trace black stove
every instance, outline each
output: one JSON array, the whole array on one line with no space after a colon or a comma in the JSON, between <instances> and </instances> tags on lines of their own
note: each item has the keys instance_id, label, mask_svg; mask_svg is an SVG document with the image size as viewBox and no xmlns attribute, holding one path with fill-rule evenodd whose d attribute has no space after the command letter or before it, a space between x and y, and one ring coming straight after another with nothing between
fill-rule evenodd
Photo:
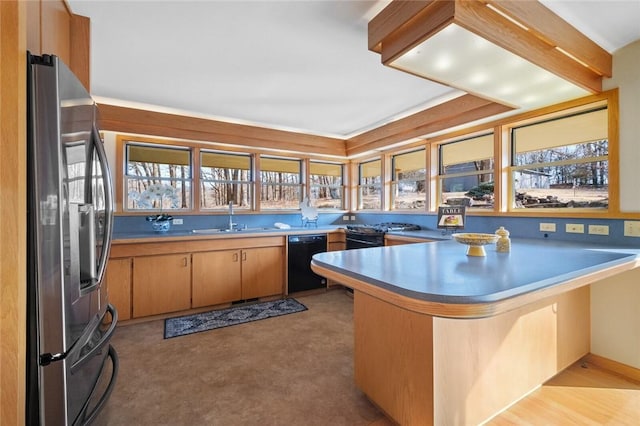
<instances>
[{"instance_id":1,"label":"black stove","mask_svg":"<svg viewBox=\"0 0 640 426\"><path fill-rule=\"evenodd\" d=\"M379 233L383 234L387 232L394 231L402 231L421 230L420 226L412 224L405 223L387 222L376 224L363 224L347 225L347 230L360 233L366 233L368 234Z\"/></svg>"},{"instance_id":2,"label":"black stove","mask_svg":"<svg viewBox=\"0 0 640 426\"><path fill-rule=\"evenodd\" d=\"M420 230L421 228L417 225L403 223L387 222L376 224L367 224L347 225L346 236L346 246L347 250L352 249L384 246L384 233L392 231L401 231Z\"/></svg>"}]
</instances>

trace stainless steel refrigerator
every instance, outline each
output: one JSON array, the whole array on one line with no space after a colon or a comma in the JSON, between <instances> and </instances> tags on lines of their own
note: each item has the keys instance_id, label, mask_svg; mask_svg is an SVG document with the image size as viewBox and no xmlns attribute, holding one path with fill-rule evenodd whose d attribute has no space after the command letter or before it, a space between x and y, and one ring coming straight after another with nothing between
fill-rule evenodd
<instances>
[{"instance_id":1,"label":"stainless steel refrigerator","mask_svg":"<svg viewBox=\"0 0 640 426\"><path fill-rule=\"evenodd\" d=\"M118 357L110 343L117 321L117 311L109 304L103 280L111 241L113 217L112 187L105 151L96 126L97 107L88 92L63 62L53 55L33 56L28 54L27 86L28 104L28 171L27 228L28 232L27 273L27 393L26 416L28 425L78 425L92 423L112 391L118 371Z\"/></svg>"}]
</instances>

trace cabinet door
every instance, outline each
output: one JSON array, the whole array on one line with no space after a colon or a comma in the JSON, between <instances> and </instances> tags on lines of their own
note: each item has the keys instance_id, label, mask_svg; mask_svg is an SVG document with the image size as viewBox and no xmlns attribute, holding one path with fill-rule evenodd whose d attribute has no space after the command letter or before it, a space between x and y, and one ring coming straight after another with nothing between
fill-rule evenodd
<instances>
[{"instance_id":1,"label":"cabinet door","mask_svg":"<svg viewBox=\"0 0 640 426\"><path fill-rule=\"evenodd\" d=\"M191 300L191 277L190 254L176 254L174 255L165 255L138 257L134 257L133 276L133 318L189 309Z\"/></svg>"},{"instance_id":2,"label":"cabinet door","mask_svg":"<svg viewBox=\"0 0 640 426\"><path fill-rule=\"evenodd\" d=\"M108 297L108 301L117 309L119 320L127 320L131 318L131 272L132 258L124 258L122 259L109 259L107 266L105 280L104 282L106 286Z\"/></svg>"},{"instance_id":3,"label":"cabinet door","mask_svg":"<svg viewBox=\"0 0 640 426\"><path fill-rule=\"evenodd\" d=\"M192 254L192 307L198 307L207 306L230 302L242 299L241 286L241 264L240 262L241 250L230 250L228 251L220 251L197 253Z\"/></svg>"},{"instance_id":4,"label":"cabinet door","mask_svg":"<svg viewBox=\"0 0 640 426\"><path fill-rule=\"evenodd\" d=\"M283 294L284 284L284 247L270 247L246 249L242 250L242 299L248 299L273 295Z\"/></svg>"}]
</instances>

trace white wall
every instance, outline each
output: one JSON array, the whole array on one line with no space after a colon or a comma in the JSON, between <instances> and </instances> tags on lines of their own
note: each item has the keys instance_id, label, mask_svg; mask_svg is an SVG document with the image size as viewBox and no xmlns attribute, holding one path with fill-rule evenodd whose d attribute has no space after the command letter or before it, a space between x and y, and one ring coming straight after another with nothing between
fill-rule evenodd
<instances>
[{"instance_id":1,"label":"white wall","mask_svg":"<svg viewBox=\"0 0 640 426\"><path fill-rule=\"evenodd\" d=\"M591 353L624 364L640 369L640 267L633 270L599 282L591 286Z\"/></svg>"},{"instance_id":2,"label":"white wall","mask_svg":"<svg viewBox=\"0 0 640 426\"><path fill-rule=\"evenodd\" d=\"M630 44L613 53L613 78L603 80L603 88L607 90L618 87L620 100L619 104L620 108L620 192L620 207L623 212L640 212L640 197L638 167L640 163L640 77L640 39Z\"/></svg>"},{"instance_id":3,"label":"white wall","mask_svg":"<svg viewBox=\"0 0 640 426\"><path fill-rule=\"evenodd\" d=\"M592 285L591 292L591 353L640 369L640 268L628 272ZM640 162L640 80L640 39L615 52L613 56L613 78L605 80L603 84L605 91L618 86L620 99L620 188L621 210L627 212L640 212L640 198L638 166Z\"/></svg>"}]
</instances>

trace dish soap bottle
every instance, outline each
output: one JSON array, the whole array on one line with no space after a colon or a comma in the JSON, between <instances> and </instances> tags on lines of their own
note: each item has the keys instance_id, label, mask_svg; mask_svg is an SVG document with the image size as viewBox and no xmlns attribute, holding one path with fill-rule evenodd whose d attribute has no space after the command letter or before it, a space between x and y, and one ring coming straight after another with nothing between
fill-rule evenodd
<instances>
[{"instance_id":1,"label":"dish soap bottle","mask_svg":"<svg viewBox=\"0 0 640 426\"><path fill-rule=\"evenodd\" d=\"M509 237L509 231L505 229L502 225L498 230L495 231L495 234L499 236L499 238L496 243L496 252L506 253L510 252L511 244Z\"/></svg>"}]
</instances>

